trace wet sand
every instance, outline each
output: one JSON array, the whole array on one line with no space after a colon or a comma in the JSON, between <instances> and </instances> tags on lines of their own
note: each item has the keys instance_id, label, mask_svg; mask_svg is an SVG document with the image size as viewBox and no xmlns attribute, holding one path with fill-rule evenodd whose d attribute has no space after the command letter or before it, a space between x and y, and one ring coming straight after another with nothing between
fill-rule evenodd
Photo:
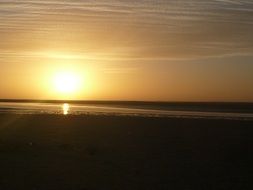
<instances>
[{"instance_id":1,"label":"wet sand","mask_svg":"<svg viewBox=\"0 0 253 190\"><path fill-rule=\"evenodd\" d=\"M138 190L142 189L149 190L162 190L175 189L190 190L253 189L252 175L253 171L252 163L253 157L253 121L193 119L171 118L153 118L118 116L91 116L31 115L0 114L0 189L53 190Z\"/></svg>"}]
</instances>

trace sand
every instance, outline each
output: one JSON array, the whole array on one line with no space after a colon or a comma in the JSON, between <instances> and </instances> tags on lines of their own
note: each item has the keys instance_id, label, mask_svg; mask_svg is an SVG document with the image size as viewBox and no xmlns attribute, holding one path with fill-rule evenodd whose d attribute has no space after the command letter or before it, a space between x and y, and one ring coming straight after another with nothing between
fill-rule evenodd
<instances>
[{"instance_id":1,"label":"sand","mask_svg":"<svg viewBox=\"0 0 253 190\"><path fill-rule=\"evenodd\" d=\"M117 116L97 116L29 115L0 114L0 189L7 190L11 189L42 190L125 190L159 190L178 189L187 190L236 189L240 190L253 189L252 177L253 169L252 165L253 153L253 121L220 120L169 118L152 118Z\"/></svg>"}]
</instances>

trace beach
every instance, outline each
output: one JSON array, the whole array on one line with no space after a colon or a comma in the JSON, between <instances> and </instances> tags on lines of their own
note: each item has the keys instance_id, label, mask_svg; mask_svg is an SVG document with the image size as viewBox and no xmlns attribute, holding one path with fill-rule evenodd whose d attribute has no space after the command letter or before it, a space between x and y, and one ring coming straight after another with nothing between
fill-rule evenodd
<instances>
[{"instance_id":1,"label":"beach","mask_svg":"<svg viewBox=\"0 0 253 190\"><path fill-rule=\"evenodd\" d=\"M253 25L253 0L138 0L0 0L0 190L253 190Z\"/></svg>"},{"instance_id":2,"label":"beach","mask_svg":"<svg viewBox=\"0 0 253 190\"><path fill-rule=\"evenodd\" d=\"M154 190L171 189L198 190L209 189L252 189L253 185L251 177L252 172L253 144L253 120L247 120L188 118L149 117L133 116L73 115L38 114L19 114L1 113L0 118L0 189L53 190L63 189L71 190L129 189L133 190L146 189Z\"/></svg>"}]
</instances>

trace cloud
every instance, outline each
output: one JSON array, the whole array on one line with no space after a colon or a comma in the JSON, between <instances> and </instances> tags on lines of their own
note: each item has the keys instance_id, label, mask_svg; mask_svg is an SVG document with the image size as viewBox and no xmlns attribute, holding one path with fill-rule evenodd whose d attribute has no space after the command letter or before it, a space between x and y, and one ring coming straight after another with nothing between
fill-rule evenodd
<instances>
[{"instance_id":1,"label":"cloud","mask_svg":"<svg viewBox=\"0 0 253 190\"><path fill-rule=\"evenodd\" d=\"M49 1L35 0L11 1L4 0L0 2L0 38L1 42L0 47L0 51L30 51L50 48L55 49L65 48L72 51L83 52L88 52L99 55L108 55L108 59L112 57L122 59L188 59L205 57L222 56L237 54L253 54L253 2L248 0L216 0L212 1L204 0L180 0L176 1L158 0L125 1L107 0L98 1L90 0L55 0Z\"/></svg>"}]
</instances>

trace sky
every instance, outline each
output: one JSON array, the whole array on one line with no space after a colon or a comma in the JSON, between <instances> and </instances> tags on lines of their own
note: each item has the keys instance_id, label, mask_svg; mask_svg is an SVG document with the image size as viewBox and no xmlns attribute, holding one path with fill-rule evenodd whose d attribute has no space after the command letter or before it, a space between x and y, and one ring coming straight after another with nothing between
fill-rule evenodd
<instances>
[{"instance_id":1,"label":"sky","mask_svg":"<svg viewBox=\"0 0 253 190\"><path fill-rule=\"evenodd\" d=\"M157 101L236 101L253 102L253 1L249 0L132 0L24 0L0 0L0 99L70 99L93 100L134 100ZM56 75L68 72L81 78L78 90L72 93L58 92L53 82Z\"/></svg>"}]
</instances>

